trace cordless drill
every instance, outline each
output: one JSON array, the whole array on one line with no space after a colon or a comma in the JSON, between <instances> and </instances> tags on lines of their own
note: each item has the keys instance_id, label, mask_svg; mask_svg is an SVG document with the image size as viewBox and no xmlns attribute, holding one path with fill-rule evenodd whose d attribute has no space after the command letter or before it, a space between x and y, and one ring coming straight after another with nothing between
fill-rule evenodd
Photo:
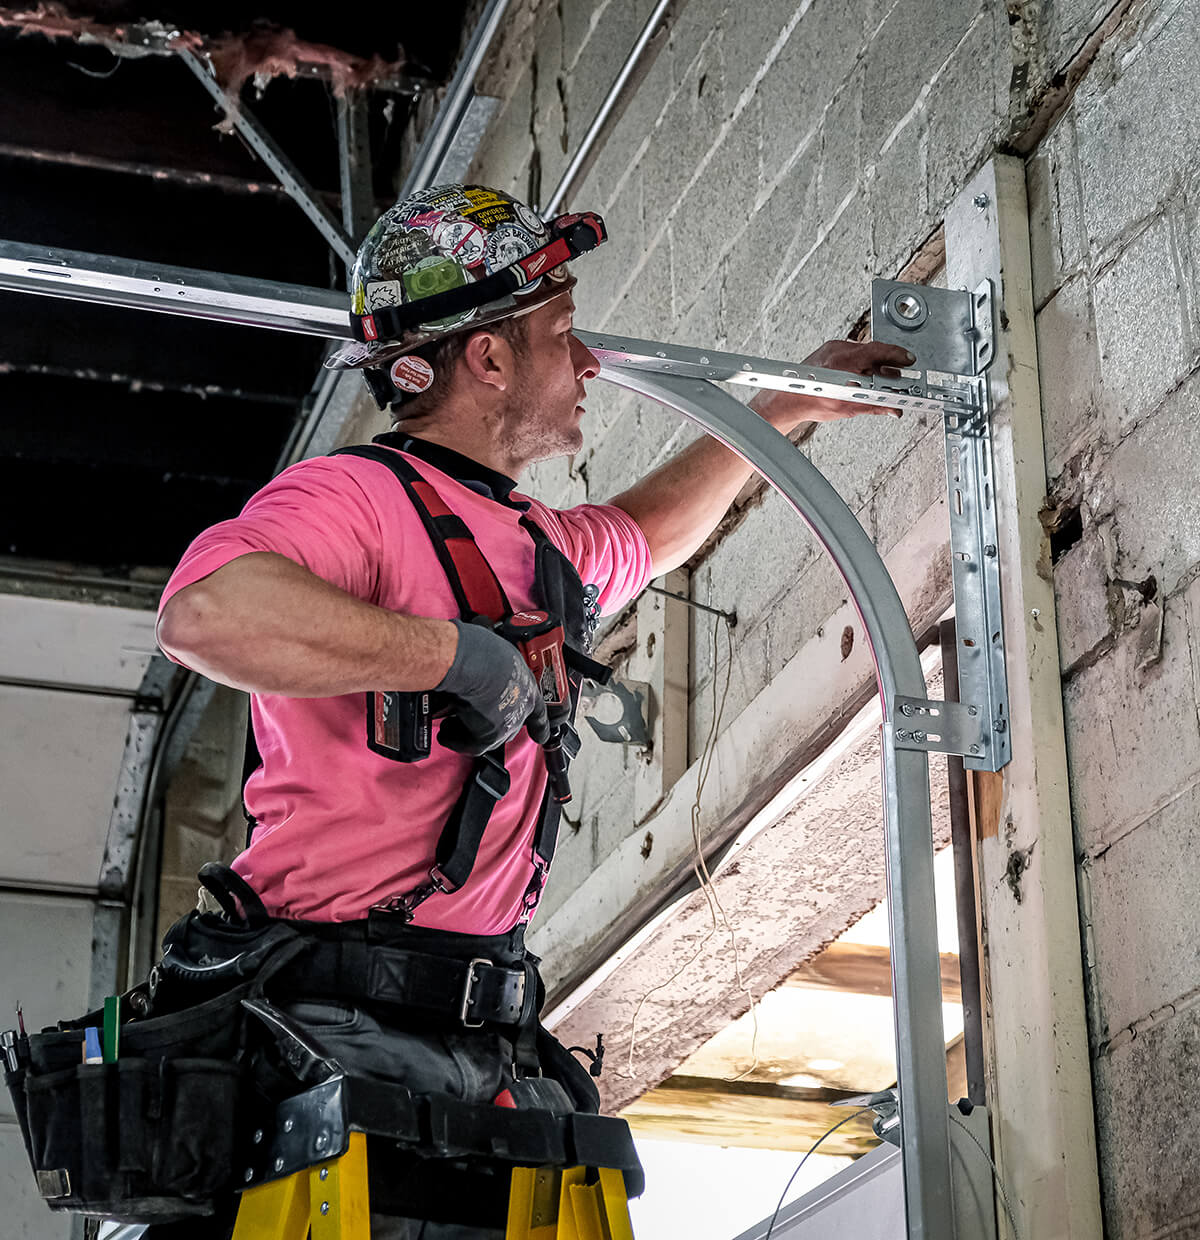
<instances>
[{"instance_id":1,"label":"cordless drill","mask_svg":"<svg viewBox=\"0 0 1200 1240\"><path fill-rule=\"evenodd\" d=\"M562 626L544 611L519 611L493 625L494 631L516 646L533 675L547 707L550 735L543 747L552 798L559 804L566 804L572 796L567 773L568 761L563 749L562 736L570 715L570 687L563 652L564 636Z\"/></svg>"}]
</instances>

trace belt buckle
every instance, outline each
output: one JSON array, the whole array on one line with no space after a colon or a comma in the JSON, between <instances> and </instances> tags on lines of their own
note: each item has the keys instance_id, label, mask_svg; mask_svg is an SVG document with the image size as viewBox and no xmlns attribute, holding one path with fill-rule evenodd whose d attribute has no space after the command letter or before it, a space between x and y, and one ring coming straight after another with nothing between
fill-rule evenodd
<instances>
[{"instance_id":1,"label":"belt buckle","mask_svg":"<svg viewBox=\"0 0 1200 1240\"><path fill-rule=\"evenodd\" d=\"M468 971L464 985L459 1015L462 1024L468 1028L478 1028L483 1026L484 1021L469 1021L467 1017L477 977L477 966L486 966L491 967L493 962L485 958L472 958L468 966Z\"/></svg>"}]
</instances>

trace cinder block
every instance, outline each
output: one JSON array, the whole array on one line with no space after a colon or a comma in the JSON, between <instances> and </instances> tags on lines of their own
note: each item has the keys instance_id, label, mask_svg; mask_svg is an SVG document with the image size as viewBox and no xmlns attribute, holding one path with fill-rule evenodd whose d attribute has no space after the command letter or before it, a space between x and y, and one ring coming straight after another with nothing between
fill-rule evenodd
<instances>
[{"instance_id":1,"label":"cinder block","mask_svg":"<svg viewBox=\"0 0 1200 1240\"><path fill-rule=\"evenodd\" d=\"M866 185L878 274L884 277L893 276L902 270L918 247L936 226L936 212L930 205L927 189L928 125L926 113L922 110L901 132L888 150L877 157Z\"/></svg>"},{"instance_id":2,"label":"cinder block","mask_svg":"<svg viewBox=\"0 0 1200 1240\"><path fill-rule=\"evenodd\" d=\"M1002 5L988 5L976 16L938 76L929 96L927 108L929 130L927 167L929 180L928 200L935 204L948 204L993 147L994 141L1007 125L1007 88L1011 69L1008 51L1008 22ZM1003 21L1003 29L998 31L996 23Z\"/></svg>"},{"instance_id":3,"label":"cinder block","mask_svg":"<svg viewBox=\"0 0 1200 1240\"><path fill-rule=\"evenodd\" d=\"M1064 709L1073 813L1077 847L1093 855L1151 817L1200 778L1200 739L1186 628L1181 600L1167 602L1160 662L1141 668L1138 659L1146 647L1148 634L1135 629L1122 635L1111 652L1069 678L1064 689ZM1145 609L1142 624L1157 625L1156 608Z\"/></svg>"},{"instance_id":4,"label":"cinder block","mask_svg":"<svg viewBox=\"0 0 1200 1240\"><path fill-rule=\"evenodd\" d=\"M1115 264L1096 280L1094 293L1097 335L1100 350L1101 400L1107 414L1114 419L1121 433L1148 414L1189 368L1190 358L1184 334L1184 310L1171 219L1163 216L1126 247Z\"/></svg>"},{"instance_id":5,"label":"cinder block","mask_svg":"<svg viewBox=\"0 0 1200 1240\"><path fill-rule=\"evenodd\" d=\"M850 419L820 425L809 442L809 458L834 487L853 512L857 512L866 504L873 492L928 433L934 415L909 410L899 419L886 414L862 414Z\"/></svg>"},{"instance_id":6,"label":"cinder block","mask_svg":"<svg viewBox=\"0 0 1200 1240\"><path fill-rule=\"evenodd\" d=\"M1200 111L1194 105L1194 92L1186 86L1200 57L1200 10L1194 4L1181 4L1143 47L1133 53L1126 36L1106 49L1108 73L1091 73L1076 101L1079 160L1086 225L1094 253L1103 253L1114 240L1157 212L1196 165L1200 152Z\"/></svg>"},{"instance_id":7,"label":"cinder block","mask_svg":"<svg viewBox=\"0 0 1200 1240\"><path fill-rule=\"evenodd\" d=\"M777 178L809 133L817 130L824 112L843 83L852 78L863 41L861 0L841 4L828 0L815 0L805 11L757 88L763 109L763 168L768 181Z\"/></svg>"},{"instance_id":8,"label":"cinder block","mask_svg":"<svg viewBox=\"0 0 1200 1240\"><path fill-rule=\"evenodd\" d=\"M766 307L779 291L781 282L798 258L812 244L817 227L816 192L818 165L815 159L799 160L749 220L725 260L724 321L728 336L736 349L763 354L763 321Z\"/></svg>"},{"instance_id":9,"label":"cinder block","mask_svg":"<svg viewBox=\"0 0 1200 1240\"><path fill-rule=\"evenodd\" d=\"M759 187L759 152L761 136L761 109L756 99L745 108L696 181L685 194L672 224L672 250L676 314L685 314L716 269L724 253L728 251L753 210Z\"/></svg>"},{"instance_id":10,"label":"cinder block","mask_svg":"<svg viewBox=\"0 0 1200 1240\"><path fill-rule=\"evenodd\" d=\"M711 601L710 605L737 612L740 627L757 625L769 614L773 602L796 582L815 554L814 547L800 519L777 493L770 491L757 506L751 509L740 526L717 546L705 562L710 572L705 583L710 595L722 601Z\"/></svg>"},{"instance_id":11,"label":"cinder block","mask_svg":"<svg viewBox=\"0 0 1200 1240\"><path fill-rule=\"evenodd\" d=\"M864 199L852 202L819 241L814 237L799 269L787 272L781 293L769 308L764 323L764 339L767 345L767 356L785 359L804 358L824 340L843 337L870 305L870 282L876 265L872 249L870 211Z\"/></svg>"},{"instance_id":12,"label":"cinder block","mask_svg":"<svg viewBox=\"0 0 1200 1240\"><path fill-rule=\"evenodd\" d=\"M1196 502L1196 479L1200 477L1200 438L1195 431L1200 414L1200 376L1194 376L1167 398L1160 410L1136 428L1111 454L1105 471L1114 496L1116 525L1121 555L1118 562L1122 577L1139 581L1154 573L1166 593L1172 593L1178 582L1200 559L1200 507Z\"/></svg>"},{"instance_id":13,"label":"cinder block","mask_svg":"<svg viewBox=\"0 0 1200 1240\"><path fill-rule=\"evenodd\" d=\"M894 7L876 30L865 53L866 72L864 90L863 131L864 150L868 161L872 161L895 129L903 121L929 77L948 59L967 31L979 10L977 0L906 0Z\"/></svg>"},{"instance_id":14,"label":"cinder block","mask_svg":"<svg viewBox=\"0 0 1200 1240\"><path fill-rule=\"evenodd\" d=\"M1029 209L1031 256L1034 302L1039 311L1064 281L1083 267L1088 255L1076 153L1074 109L1068 111L1043 140L1026 165Z\"/></svg>"},{"instance_id":15,"label":"cinder block","mask_svg":"<svg viewBox=\"0 0 1200 1240\"><path fill-rule=\"evenodd\" d=\"M697 59L714 39L720 39L728 23L731 6L729 0L689 0L678 9L671 27L667 50L674 88L679 89L689 76L693 76ZM724 103L726 80L722 73L720 80L711 83ZM739 13L738 6L732 6L735 14ZM733 97L741 89L737 85Z\"/></svg>"},{"instance_id":16,"label":"cinder block","mask_svg":"<svg viewBox=\"0 0 1200 1240\"><path fill-rule=\"evenodd\" d=\"M647 220L664 221L672 214L696 173L702 160L718 141L722 124L727 116L721 84L724 73L719 32L714 31L694 62L677 86L676 92L667 104L646 157L653 174L647 176L644 189L644 209Z\"/></svg>"},{"instance_id":17,"label":"cinder block","mask_svg":"<svg viewBox=\"0 0 1200 1240\"><path fill-rule=\"evenodd\" d=\"M816 555L790 590L779 598L773 608L769 623L771 634L768 668L769 676L775 676L804 644L820 631L828 617L840 607L847 597L847 589L831 558L822 552Z\"/></svg>"},{"instance_id":18,"label":"cinder block","mask_svg":"<svg viewBox=\"0 0 1200 1240\"><path fill-rule=\"evenodd\" d=\"M861 140L864 72L860 67L841 83L831 101L822 121L820 135L819 172L816 206L818 218L827 220L835 214L848 194L861 185L864 174Z\"/></svg>"},{"instance_id":19,"label":"cinder block","mask_svg":"<svg viewBox=\"0 0 1200 1240\"><path fill-rule=\"evenodd\" d=\"M1111 534L1105 528L1093 525L1088 528L1079 542L1062 556L1054 568L1056 618L1061 664L1064 674L1069 674L1082 659L1095 651L1104 642L1114 637L1121 625L1123 610L1122 592L1112 581Z\"/></svg>"},{"instance_id":20,"label":"cinder block","mask_svg":"<svg viewBox=\"0 0 1200 1240\"><path fill-rule=\"evenodd\" d=\"M1093 437L1103 429L1097 421L1099 370L1099 355L1092 309L1091 291L1087 279L1081 275L1065 283L1037 314L1035 321L1043 418L1044 444L1048 476L1053 479L1061 473L1066 462L1077 450L1081 440Z\"/></svg>"},{"instance_id":21,"label":"cinder block","mask_svg":"<svg viewBox=\"0 0 1200 1240\"><path fill-rule=\"evenodd\" d=\"M1180 908L1191 909L1200 883L1200 788L1194 786L1094 860L1090 865L1091 905L1095 951L1095 979L1101 1025L1092 1032L1094 1040L1105 1040L1200 987L1200 939L1193 916L1180 917Z\"/></svg>"},{"instance_id":22,"label":"cinder block","mask_svg":"<svg viewBox=\"0 0 1200 1240\"><path fill-rule=\"evenodd\" d=\"M1112 1240L1134 1240L1149 1236L1191 1239L1200 1207L1200 1156L1195 1138L1196 1088L1196 1047L1200 1041L1200 1009L1192 1006L1096 1060L1094 1078L1105 1233Z\"/></svg>"},{"instance_id":23,"label":"cinder block","mask_svg":"<svg viewBox=\"0 0 1200 1240\"><path fill-rule=\"evenodd\" d=\"M532 103L532 75L527 67L521 74L508 101L489 127L486 140L473 160L469 178L522 196L528 188L526 172L533 147L533 141L530 127Z\"/></svg>"},{"instance_id":24,"label":"cinder block","mask_svg":"<svg viewBox=\"0 0 1200 1240\"><path fill-rule=\"evenodd\" d=\"M727 262L722 262L696 297L690 310L679 319L674 339L683 345L727 351L728 347L724 322L724 297L727 280Z\"/></svg>"},{"instance_id":25,"label":"cinder block","mask_svg":"<svg viewBox=\"0 0 1200 1240\"><path fill-rule=\"evenodd\" d=\"M673 291L673 251L671 234L666 233L650 253L633 279L625 288L619 303L608 315L613 327L620 334L653 340L670 339L674 322ZM635 269L634 255L626 257L628 273Z\"/></svg>"},{"instance_id":26,"label":"cinder block","mask_svg":"<svg viewBox=\"0 0 1200 1240\"><path fill-rule=\"evenodd\" d=\"M603 502L629 487L645 475L660 459L668 442L674 439L681 444L688 441L689 437L678 415L654 403L639 399L604 435L587 459L588 494L592 502Z\"/></svg>"}]
</instances>

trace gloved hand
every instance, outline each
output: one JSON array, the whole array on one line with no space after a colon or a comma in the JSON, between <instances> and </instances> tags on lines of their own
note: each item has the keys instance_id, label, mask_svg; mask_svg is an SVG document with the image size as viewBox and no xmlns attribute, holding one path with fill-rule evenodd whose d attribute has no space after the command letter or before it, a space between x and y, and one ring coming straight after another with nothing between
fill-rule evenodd
<instances>
[{"instance_id":1,"label":"gloved hand","mask_svg":"<svg viewBox=\"0 0 1200 1240\"><path fill-rule=\"evenodd\" d=\"M454 699L450 717L442 722L439 737L440 743L457 752L480 755L506 743L526 724L534 741L544 745L550 733L546 706L537 682L515 646L483 625L454 620L458 633L458 644L452 665L435 690Z\"/></svg>"}]
</instances>

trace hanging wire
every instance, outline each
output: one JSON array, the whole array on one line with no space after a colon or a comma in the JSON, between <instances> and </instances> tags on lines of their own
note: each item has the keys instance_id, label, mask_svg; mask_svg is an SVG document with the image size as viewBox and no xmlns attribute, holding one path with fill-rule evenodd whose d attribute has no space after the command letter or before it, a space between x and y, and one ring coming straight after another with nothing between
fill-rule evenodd
<instances>
[{"instance_id":1,"label":"hanging wire","mask_svg":"<svg viewBox=\"0 0 1200 1240\"><path fill-rule=\"evenodd\" d=\"M987 1161L991 1169L993 1179L1005 1209L1012 1231L1015 1240L1020 1240L1020 1233L997 1166L992 1157L971 1130L952 1113L949 1120L965 1133Z\"/></svg>"},{"instance_id":2,"label":"hanging wire","mask_svg":"<svg viewBox=\"0 0 1200 1240\"><path fill-rule=\"evenodd\" d=\"M728 696L731 678L733 653L731 617L725 613L718 613L724 621L727 647L727 656L724 682L719 694L717 690L718 677L716 670L718 661L720 626L713 625L713 712L698 770L696 795L691 810L692 839L695 856L692 869L707 902L712 924L691 955L670 977L647 990L639 1000L632 1019L626 1075L633 1077L638 1021L646 1002L655 994L676 982L703 953L711 939L722 927L727 931L734 955L735 975L739 989L748 997L753 1025L751 1065L732 1079L738 1080L752 1072L758 1063L757 1045L759 1031L755 996L744 980L740 950L733 925L720 901L705 859L700 819L702 797L714 757L716 741Z\"/></svg>"},{"instance_id":3,"label":"hanging wire","mask_svg":"<svg viewBox=\"0 0 1200 1240\"><path fill-rule=\"evenodd\" d=\"M829 1136L850 1121L870 1111L870 1107L864 1107L852 1112L821 1135L805 1154L790 1177L785 1186L771 1218L763 1240L770 1240L772 1233L788 1192L792 1184L809 1158L824 1141Z\"/></svg>"}]
</instances>

